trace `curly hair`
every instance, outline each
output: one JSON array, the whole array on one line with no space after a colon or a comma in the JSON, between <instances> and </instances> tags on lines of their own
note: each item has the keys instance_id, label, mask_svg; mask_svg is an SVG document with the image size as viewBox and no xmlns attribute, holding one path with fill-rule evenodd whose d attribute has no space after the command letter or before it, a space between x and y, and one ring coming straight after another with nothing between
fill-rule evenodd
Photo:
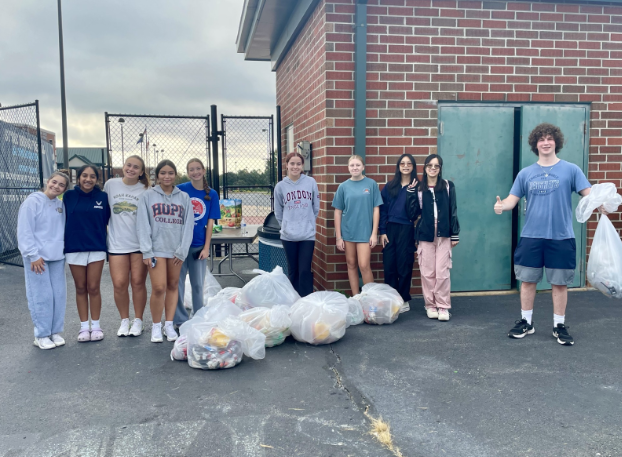
<instances>
[{"instance_id":1,"label":"curly hair","mask_svg":"<svg viewBox=\"0 0 622 457\"><path fill-rule=\"evenodd\" d=\"M528 139L528 143L530 146L533 153L537 156L539 155L537 144L540 139L547 136L552 136L555 142L555 152L557 155L563 147L564 143L564 136L560 128L554 125L547 123L541 123L534 128L531 132Z\"/></svg>"}]
</instances>

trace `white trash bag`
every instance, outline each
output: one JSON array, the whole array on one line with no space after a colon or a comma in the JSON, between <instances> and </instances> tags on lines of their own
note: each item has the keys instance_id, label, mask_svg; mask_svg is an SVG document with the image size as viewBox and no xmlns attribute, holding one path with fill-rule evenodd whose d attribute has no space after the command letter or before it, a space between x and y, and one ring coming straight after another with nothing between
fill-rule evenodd
<instances>
[{"instance_id":1,"label":"white trash bag","mask_svg":"<svg viewBox=\"0 0 622 457\"><path fill-rule=\"evenodd\" d=\"M338 292L326 291L319 291L311 294L297 301L290 309L290 316L292 321L291 332L296 340L315 345L329 344L342 338L345 333L349 307L346 297Z\"/></svg>"},{"instance_id":2,"label":"white trash bag","mask_svg":"<svg viewBox=\"0 0 622 457\"><path fill-rule=\"evenodd\" d=\"M347 316L347 327L360 324L364 322L364 315L362 307L360 302L353 298L348 298L347 300L349 308Z\"/></svg>"},{"instance_id":3,"label":"white trash bag","mask_svg":"<svg viewBox=\"0 0 622 457\"><path fill-rule=\"evenodd\" d=\"M183 361L187 360L187 338L184 334L184 336L180 336L175 340L173 348L170 355L172 361L173 360Z\"/></svg>"},{"instance_id":4,"label":"white trash bag","mask_svg":"<svg viewBox=\"0 0 622 457\"><path fill-rule=\"evenodd\" d=\"M233 317L229 317L217 324L205 321L196 323L190 327L187 336L187 354L189 366L200 369L211 370L231 368L241 363L244 355L256 359L263 359L265 355L265 335L250 326L245 322Z\"/></svg>"},{"instance_id":5,"label":"white trash bag","mask_svg":"<svg viewBox=\"0 0 622 457\"><path fill-rule=\"evenodd\" d=\"M204 280L203 293L203 306L206 305L209 298L215 296L222 288L216 279L207 268L206 273ZM189 275L187 275L185 280L184 301L184 307L190 310L194 309L193 308L192 299L192 289L190 281Z\"/></svg>"},{"instance_id":6,"label":"white trash bag","mask_svg":"<svg viewBox=\"0 0 622 457\"><path fill-rule=\"evenodd\" d=\"M601 183L592 186L590 194L580 200L576 210L576 217L578 222L583 223L587 221L590 218L594 211L602 205L609 214L617 211L618 206L622 204L622 197L617 192L615 185L612 183Z\"/></svg>"},{"instance_id":7,"label":"white trash bag","mask_svg":"<svg viewBox=\"0 0 622 457\"><path fill-rule=\"evenodd\" d=\"M606 215L601 215L593 240L587 267L587 278L591 285L607 296L622 299L622 242L618 233L609 219Z\"/></svg>"},{"instance_id":8,"label":"white trash bag","mask_svg":"<svg viewBox=\"0 0 622 457\"><path fill-rule=\"evenodd\" d=\"M292 322L290 316L290 308L284 305L276 305L271 308L259 307L250 309L241 313L238 317L241 320L248 323L252 327L258 330L266 336L265 347L272 347L283 343L287 336L291 334L290 329Z\"/></svg>"},{"instance_id":9,"label":"white trash bag","mask_svg":"<svg viewBox=\"0 0 622 457\"><path fill-rule=\"evenodd\" d=\"M241 288L233 287L226 287L218 292L215 296L216 297L225 298L229 300L233 303L235 303L236 298L238 294L241 290Z\"/></svg>"},{"instance_id":10,"label":"white trash bag","mask_svg":"<svg viewBox=\"0 0 622 457\"><path fill-rule=\"evenodd\" d=\"M404 301L395 289L385 284L373 283L368 283L363 286L361 293L352 297L360 302L364 313L364 319L366 323L380 325L393 323L398 317L404 305Z\"/></svg>"},{"instance_id":11,"label":"white trash bag","mask_svg":"<svg viewBox=\"0 0 622 457\"><path fill-rule=\"evenodd\" d=\"M259 275L246 284L237 295L235 303L243 310L247 310L256 307L265 307L270 308L276 305L284 305L291 307L300 297L293 287L280 266L276 266L272 272L266 272L255 268L252 272L259 273Z\"/></svg>"},{"instance_id":12,"label":"white trash bag","mask_svg":"<svg viewBox=\"0 0 622 457\"><path fill-rule=\"evenodd\" d=\"M179 329L180 335L184 335L188 332L188 328L192 325L198 322L208 322L213 324L217 324L228 317L237 317L242 311L234 304L225 298L211 297L208 301L207 305L199 310L192 318L181 325Z\"/></svg>"}]
</instances>

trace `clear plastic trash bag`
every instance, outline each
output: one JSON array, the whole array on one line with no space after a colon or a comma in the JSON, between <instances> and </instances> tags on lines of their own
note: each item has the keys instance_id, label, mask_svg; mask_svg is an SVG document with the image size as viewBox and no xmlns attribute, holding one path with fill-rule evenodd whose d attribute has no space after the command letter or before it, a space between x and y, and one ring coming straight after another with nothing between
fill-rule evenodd
<instances>
[{"instance_id":1,"label":"clear plastic trash bag","mask_svg":"<svg viewBox=\"0 0 622 457\"><path fill-rule=\"evenodd\" d=\"M193 318L182 324L179 329L180 335L186 335L188 327L198 322L208 322L213 324L217 324L226 318L238 316L242 311L228 299L220 297L212 297L208 300L208 304L195 313Z\"/></svg>"},{"instance_id":2,"label":"clear plastic trash bag","mask_svg":"<svg viewBox=\"0 0 622 457\"><path fill-rule=\"evenodd\" d=\"M401 311L405 304L404 301L395 289L385 284L373 283L368 283L362 287L361 293L352 297L360 302L364 313L364 319L366 323L379 325L392 323L398 318Z\"/></svg>"},{"instance_id":3,"label":"clear plastic trash bag","mask_svg":"<svg viewBox=\"0 0 622 457\"><path fill-rule=\"evenodd\" d=\"M259 307L250 309L241 313L238 317L241 320L248 323L252 327L258 330L266 336L265 347L272 347L283 343L287 336L291 334L290 329L292 322L290 316L290 308L284 305L276 305L271 308Z\"/></svg>"},{"instance_id":4,"label":"clear plastic trash bag","mask_svg":"<svg viewBox=\"0 0 622 457\"><path fill-rule=\"evenodd\" d=\"M617 192L615 185L612 183L601 183L592 186L590 194L580 200L576 210L576 217L578 222L583 223L587 221L590 218L594 211L602 205L609 214L617 211L619 205L622 204L622 197Z\"/></svg>"},{"instance_id":5,"label":"clear plastic trash bag","mask_svg":"<svg viewBox=\"0 0 622 457\"><path fill-rule=\"evenodd\" d=\"M207 268L206 273L204 280L203 293L203 303L202 307L206 305L209 298L215 296L222 288L216 279ZM189 276L188 274L185 279L184 300L184 307L188 309L193 309L192 298L192 289Z\"/></svg>"},{"instance_id":6,"label":"clear plastic trash bag","mask_svg":"<svg viewBox=\"0 0 622 457\"><path fill-rule=\"evenodd\" d=\"M326 291L319 291L311 294L297 301L290 309L290 316L292 323L290 330L296 340L315 345L329 344L342 338L345 333L349 308L346 297L338 292Z\"/></svg>"},{"instance_id":7,"label":"clear plastic trash bag","mask_svg":"<svg viewBox=\"0 0 622 457\"><path fill-rule=\"evenodd\" d=\"M606 215L601 215L593 240L587 267L587 278L591 285L609 297L622 298L622 242L618 233L609 219Z\"/></svg>"},{"instance_id":8,"label":"clear plastic trash bag","mask_svg":"<svg viewBox=\"0 0 622 457\"><path fill-rule=\"evenodd\" d=\"M244 355L256 359L263 359L265 355L265 335L237 318L229 317L217 324L205 321L196 323L189 327L187 335L187 353L189 366L200 369L211 370L231 368L241 363Z\"/></svg>"},{"instance_id":9,"label":"clear plastic trash bag","mask_svg":"<svg viewBox=\"0 0 622 457\"><path fill-rule=\"evenodd\" d=\"M170 355L172 361L173 360L183 361L187 360L187 339L186 335L182 335L184 336L180 336L175 340L173 348Z\"/></svg>"},{"instance_id":10,"label":"clear plastic trash bag","mask_svg":"<svg viewBox=\"0 0 622 457\"><path fill-rule=\"evenodd\" d=\"M225 298L229 300L233 303L235 303L236 298L241 289L242 288L234 287L226 287L219 291L214 297Z\"/></svg>"},{"instance_id":11,"label":"clear plastic trash bag","mask_svg":"<svg viewBox=\"0 0 622 457\"><path fill-rule=\"evenodd\" d=\"M349 308L347 316L346 328L347 327L355 325L358 325L364 322L364 316L362 307L360 302L353 298L348 298L347 300Z\"/></svg>"},{"instance_id":12,"label":"clear plastic trash bag","mask_svg":"<svg viewBox=\"0 0 622 457\"><path fill-rule=\"evenodd\" d=\"M259 275L246 284L237 295L235 303L243 310L245 310L256 307L265 307L270 308L276 305L292 306L300 297L293 287L280 266L276 266L272 272L266 272L255 268L252 272L259 273Z\"/></svg>"}]
</instances>

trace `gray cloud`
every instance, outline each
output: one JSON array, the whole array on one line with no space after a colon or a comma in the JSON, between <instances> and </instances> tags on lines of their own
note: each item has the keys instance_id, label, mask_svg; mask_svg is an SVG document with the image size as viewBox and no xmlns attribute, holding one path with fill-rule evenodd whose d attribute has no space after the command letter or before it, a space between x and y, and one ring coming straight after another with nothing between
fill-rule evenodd
<instances>
[{"instance_id":1,"label":"gray cloud","mask_svg":"<svg viewBox=\"0 0 622 457\"><path fill-rule=\"evenodd\" d=\"M100 146L105 144L103 113L202 115L209 113L210 104L217 104L221 113L236 115L273 115L275 102L275 78L268 62L245 62L242 55L236 53L235 42L243 0L91 0L63 0L63 18L69 145L74 146ZM0 33L0 102L3 106L40 100L42 127L57 133L57 144L61 144L60 88L56 2L35 0L1 1L4 19Z\"/></svg>"}]
</instances>

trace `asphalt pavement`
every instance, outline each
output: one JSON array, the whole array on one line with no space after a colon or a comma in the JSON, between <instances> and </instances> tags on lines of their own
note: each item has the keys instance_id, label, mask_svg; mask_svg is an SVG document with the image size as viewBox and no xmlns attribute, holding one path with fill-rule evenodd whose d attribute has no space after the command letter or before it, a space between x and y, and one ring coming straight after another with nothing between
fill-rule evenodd
<instances>
[{"instance_id":1,"label":"asphalt pavement","mask_svg":"<svg viewBox=\"0 0 622 457\"><path fill-rule=\"evenodd\" d=\"M172 343L154 344L149 341L149 325L139 338L117 338L119 319L113 299L107 263L102 280L104 341L94 343L77 343L78 323L72 277L67 269L68 301L65 330L66 346L45 352L33 346L32 326L26 303L22 268L0 265L0 457L123 456L230 456L234 457L279 456L394 456L370 435L367 414L389 422L394 443L404 456L622 456L622 356L616 334L622 314L622 301L611 300L596 292L571 292L566 321L576 342L573 347L560 346L552 336L551 294L537 294L534 318L536 333L521 340L508 339L507 332L520 315L518 295L453 298L452 320L443 323L426 319L420 296L411 302L411 311L402 315L394 324L381 326L360 325L348 329L343 339L331 345L315 347L288 339L283 345L267 349L265 360L246 359L232 370L202 371L169 359ZM246 272L257 265L249 260L236 262L237 267ZM240 286L239 280L229 277L220 279L223 286Z\"/></svg>"}]
</instances>

